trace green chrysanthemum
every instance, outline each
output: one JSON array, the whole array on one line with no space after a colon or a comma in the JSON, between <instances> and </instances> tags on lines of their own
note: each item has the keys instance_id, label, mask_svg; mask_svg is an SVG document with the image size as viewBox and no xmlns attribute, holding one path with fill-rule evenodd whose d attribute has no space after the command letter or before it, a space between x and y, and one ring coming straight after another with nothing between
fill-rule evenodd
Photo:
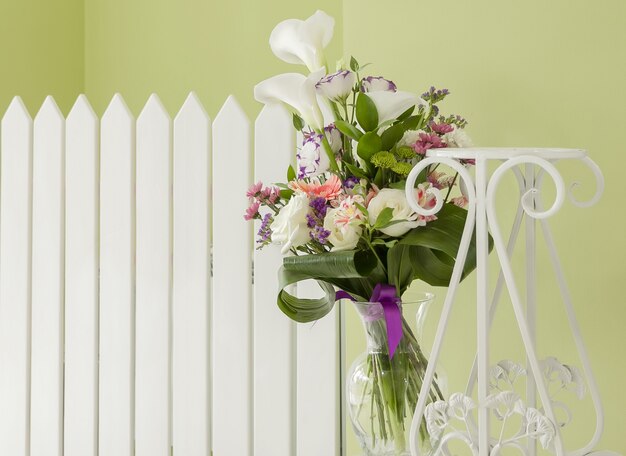
<instances>
[{"instance_id":1,"label":"green chrysanthemum","mask_svg":"<svg viewBox=\"0 0 626 456\"><path fill-rule=\"evenodd\" d=\"M391 169L393 172L403 177L409 176L408 175L413 167L410 163L404 162L397 162Z\"/></svg>"},{"instance_id":2,"label":"green chrysanthemum","mask_svg":"<svg viewBox=\"0 0 626 456\"><path fill-rule=\"evenodd\" d=\"M396 149L395 154L399 159L410 159L415 158L416 154L412 147L406 146L401 146Z\"/></svg>"},{"instance_id":3,"label":"green chrysanthemum","mask_svg":"<svg viewBox=\"0 0 626 456\"><path fill-rule=\"evenodd\" d=\"M387 151L382 151L373 155L371 159L371 163L376 167L386 169L394 167L397 163L397 161L393 154Z\"/></svg>"}]
</instances>

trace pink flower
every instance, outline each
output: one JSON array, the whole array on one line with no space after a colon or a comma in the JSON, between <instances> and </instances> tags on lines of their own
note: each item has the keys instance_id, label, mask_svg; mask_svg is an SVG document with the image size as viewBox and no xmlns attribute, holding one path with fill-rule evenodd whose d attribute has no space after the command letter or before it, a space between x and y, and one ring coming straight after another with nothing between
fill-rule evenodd
<instances>
[{"instance_id":1,"label":"pink flower","mask_svg":"<svg viewBox=\"0 0 626 456\"><path fill-rule=\"evenodd\" d=\"M430 184L435 188L440 189L447 188L451 186L453 181L453 177L449 176L442 172L433 171L428 175L427 179Z\"/></svg>"},{"instance_id":2,"label":"pink flower","mask_svg":"<svg viewBox=\"0 0 626 456\"><path fill-rule=\"evenodd\" d=\"M280 195L280 189L277 187L271 186L273 187L265 187L265 188L261 190L260 200L264 202L269 202L270 204L274 204L279 197Z\"/></svg>"},{"instance_id":3,"label":"pink flower","mask_svg":"<svg viewBox=\"0 0 626 456\"><path fill-rule=\"evenodd\" d=\"M250 207L246 209L246 213L244 215L244 219L248 221L251 220L255 219L259 215L258 210L260 206L260 202L256 201L252 203Z\"/></svg>"},{"instance_id":4,"label":"pink flower","mask_svg":"<svg viewBox=\"0 0 626 456\"><path fill-rule=\"evenodd\" d=\"M249 198L253 198L257 197L260 192L261 192L263 185L261 181L260 181L255 184L251 185L247 192L246 191L246 196Z\"/></svg>"},{"instance_id":5,"label":"pink flower","mask_svg":"<svg viewBox=\"0 0 626 456\"><path fill-rule=\"evenodd\" d=\"M420 155L424 155L428 149L445 148L446 145L436 133L419 133L419 139L413 146L414 150Z\"/></svg>"},{"instance_id":6,"label":"pink flower","mask_svg":"<svg viewBox=\"0 0 626 456\"><path fill-rule=\"evenodd\" d=\"M342 183L338 176L333 175L322 184L318 179L314 178L307 182L303 180L297 180L289 183L289 188L295 191L301 191L312 197L324 197L327 201L338 198L342 191Z\"/></svg>"},{"instance_id":7,"label":"pink flower","mask_svg":"<svg viewBox=\"0 0 626 456\"><path fill-rule=\"evenodd\" d=\"M467 197L463 196L458 196L460 197L453 198L451 201L453 204L459 207L464 208L467 206L468 202L468 201Z\"/></svg>"},{"instance_id":8,"label":"pink flower","mask_svg":"<svg viewBox=\"0 0 626 456\"><path fill-rule=\"evenodd\" d=\"M369 191L366 197L365 203L366 207L368 206L370 202L379 192L379 190L377 186L373 184L372 183L372 187Z\"/></svg>"},{"instance_id":9,"label":"pink flower","mask_svg":"<svg viewBox=\"0 0 626 456\"><path fill-rule=\"evenodd\" d=\"M430 122L429 126L433 132L438 134L441 135L454 131L454 127L452 125L445 123L440 123Z\"/></svg>"}]
</instances>

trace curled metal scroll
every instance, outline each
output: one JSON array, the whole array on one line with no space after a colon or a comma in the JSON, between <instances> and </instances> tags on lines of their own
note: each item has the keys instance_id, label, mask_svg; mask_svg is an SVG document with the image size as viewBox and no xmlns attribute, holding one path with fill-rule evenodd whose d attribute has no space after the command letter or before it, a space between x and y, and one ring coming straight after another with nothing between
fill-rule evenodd
<instances>
[{"instance_id":1,"label":"curled metal scroll","mask_svg":"<svg viewBox=\"0 0 626 456\"><path fill-rule=\"evenodd\" d=\"M416 213L424 216L435 215L443 206L444 202L440 192L432 191L436 199L435 207L431 209L422 208L416 199L414 188L418 176L428 166L436 163L446 165L458 172L467 192L468 204L468 213L448 290L445 299L439 323L437 328L429 362L424 377L416 408L413 417L410 434L410 443L411 455L420 456L419 441L419 427L424 415L428 393L434 379L435 369L440 353L443 339L447 326L456 291L459 284L469 248L475 223L476 213L476 192L474 183L470 174L466 168L456 160L445 158L427 157L416 164L407 178L405 190L407 201Z\"/></svg>"}]
</instances>

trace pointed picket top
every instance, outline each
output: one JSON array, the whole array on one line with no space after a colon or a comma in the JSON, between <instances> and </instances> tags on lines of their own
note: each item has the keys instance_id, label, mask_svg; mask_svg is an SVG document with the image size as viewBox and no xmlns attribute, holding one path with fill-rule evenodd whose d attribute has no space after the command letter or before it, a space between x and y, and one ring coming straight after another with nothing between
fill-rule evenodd
<instances>
[{"instance_id":1,"label":"pointed picket top","mask_svg":"<svg viewBox=\"0 0 626 456\"><path fill-rule=\"evenodd\" d=\"M86 119L93 121L97 120L97 117L92 107L87 98L84 94L78 96L76 101L72 107L67 117L67 123L81 123L81 120Z\"/></svg>"},{"instance_id":2,"label":"pointed picket top","mask_svg":"<svg viewBox=\"0 0 626 456\"><path fill-rule=\"evenodd\" d=\"M109 104L102 117L102 123L104 124L108 122L109 118L121 118L125 117L129 119L133 119L133 115L123 98L119 93L116 93Z\"/></svg>"},{"instance_id":3,"label":"pointed picket top","mask_svg":"<svg viewBox=\"0 0 626 456\"><path fill-rule=\"evenodd\" d=\"M52 96L47 96L37 114L34 121L36 126L40 123L57 123L62 124L64 120L63 114L62 113Z\"/></svg>"},{"instance_id":4,"label":"pointed picket top","mask_svg":"<svg viewBox=\"0 0 626 456\"><path fill-rule=\"evenodd\" d=\"M140 129L144 123L156 125L160 123L167 125L170 121L169 115L158 96L153 93L148 100L137 119L137 125Z\"/></svg>"},{"instance_id":5,"label":"pointed picket top","mask_svg":"<svg viewBox=\"0 0 626 456\"><path fill-rule=\"evenodd\" d=\"M233 95L229 95L226 101L216 116L214 122L214 127L222 127L222 123L227 124L234 121L244 122L247 127L250 122L242 107L241 106Z\"/></svg>"},{"instance_id":6,"label":"pointed picket top","mask_svg":"<svg viewBox=\"0 0 626 456\"><path fill-rule=\"evenodd\" d=\"M263 107L255 122L255 129L274 128L278 126L282 129L286 127L292 128L292 116L289 111L279 104L268 104Z\"/></svg>"},{"instance_id":7,"label":"pointed picket top","mask_svg":"<svg viewBox=\"0 0 626 456\"><path fill-rule=\"evenodd\" d=\"M1 122L3 126L9 122L14 122L24 120L28 122L32 121L30 114L27 109L22 100L20 96L15 96L12 100L6 112L3 117Z\"/></svg>"},{"instance_id":8,"label":"pointed picket top","mask_svg":"<svg viewBox=\"0 0 626 456\"><path fill-rule=\"evenodd\" d=\"M188 95L186 99L181 108L177 114L174 119L174 124L177 124L178 122L186 120L190 118L199 118L206 119L206 121L210 121L210 118L195 92L191 91Z\"/></svg>"}]
</instances>

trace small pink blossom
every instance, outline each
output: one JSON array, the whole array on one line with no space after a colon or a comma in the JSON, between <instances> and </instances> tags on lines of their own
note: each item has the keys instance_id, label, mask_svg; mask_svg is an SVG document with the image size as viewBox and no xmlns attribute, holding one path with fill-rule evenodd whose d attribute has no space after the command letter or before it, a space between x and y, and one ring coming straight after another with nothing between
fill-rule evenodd
<instances>
[{"instance_id":1,"label":"small pink blossom","mask_svg":"<svg viewBox=\"0 0 626 456\"><path fill-rule=\"evenodd\" d=\"M433 132L438 134L441 135L454 131L454 127L451 125L443 122L441 123L430 122L429 126Z\"/></svg>"},{"instance_id":2,"label":"small pink blossom","mask_svg":"<svg viewBox=\"0 0 626 456\"><path fill-rule=\"evenodd\" d=\"M468 202L468 200L466 196L458 196L460 197L452 198L451 201L452 203L457 206L461 208L465 208L467 206Z\"/></svg>"},{"instance_id":3,"label":"small pink blossom","mask_svg":"<svg viewBox=\"0 0 626 456\"><path fill-rule=\"evenodd\" d=\"M245 213L244 215L244 219L248 221L251 220L255 219L259 215L258 211L261 204L257 201L255 201L247 208Z\"/></svg>"},{"instance_id":4,"label":"small pink blossom","mask_svg":"<svg viewBox=\"0 0 626 456\"><path fill-rule=\"evenodd\" d=\"M435 188L440 189L447 188L451 186L453 182L453 177L449 176L442 172L433 171L428 175L427 179L430 184Z\"/></svg>"},{"instance_id":5,"label":"small pink blossom","mask_svg":"<svg viewBox=\"0 0 626 456\"><path fill-rule=\"evenodd\" d=\"M369 191L366 197L365 203L366 207L368 206L370 202L379 192L379 190L377 186L373 184L372 183L372 187Z\"/></svg>"},{"instance_id":6,"label":"small pink blossom","mask_svg":"<svg viewBox=\"0 0 626 456\"><path fill-rule=\"evenodd\" d=\"M436 133L419 133L419 139L413 146L415 152L423 156L429 149L444 148L447 146Z\"/></svg>"},{"instance_id":7,"label":"small pink blossom","mask_svg":"<svg viewBox=\"0 0 626 456\"><path fill-rule=\"evenodd\" d=\"M276 202L280 195L280 189L277 187L271 186L273 187L265 187L261 192L260 196L260 200L264 202L270 202L268 203L273 204Z\"/></svg>"},{"instance_id":8,"label":"small pink blossom","mask_svg":"<svg viewBox=\"0 0 626 456\"><path fill-rule=\"evenodd\" d=\"M341 181L337 175L333 175L322 184L316 177L307 182L303 180L297 180L289 182L289 188L295 191L301 191L312 197L322 197L329 201L338 198L342 192L342 185Z\"/></svg>"},{"instance_id":9,"label":"small pink blossom","mask_svg":"<svg viewBox=\"0 0 626 456\"><path fill-rule=\"evenodd\" d=\"M260 181L255 184L251 185L245 195L249 198L256 198L261 191L264 184Z\"/></svg>"}]
</instances>

